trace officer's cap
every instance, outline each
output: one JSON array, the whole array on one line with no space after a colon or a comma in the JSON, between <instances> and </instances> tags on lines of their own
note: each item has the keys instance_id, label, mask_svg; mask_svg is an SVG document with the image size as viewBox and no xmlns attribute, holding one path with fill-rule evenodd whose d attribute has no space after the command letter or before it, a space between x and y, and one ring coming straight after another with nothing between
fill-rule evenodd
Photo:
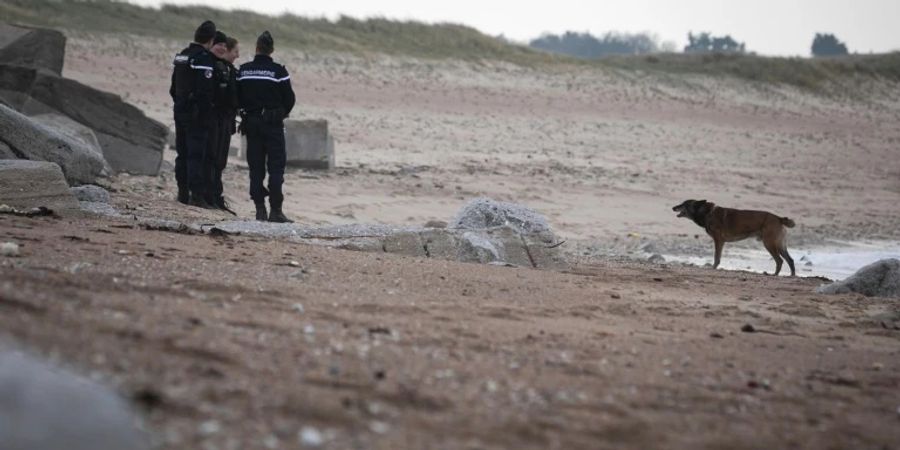
<instances>
[{"instance_id":1,"label":"officer's cap","mask_svg":"<svg viewBox=\"0 0 900 450\"><path fill-rule=\"evenodd\" d=\"M216 33L216 25L211 21L207 20L200 25L195 32L194 38L195 42L200 43L205 43L209 41L215 37Z\"/></svg>"}]
</instances>

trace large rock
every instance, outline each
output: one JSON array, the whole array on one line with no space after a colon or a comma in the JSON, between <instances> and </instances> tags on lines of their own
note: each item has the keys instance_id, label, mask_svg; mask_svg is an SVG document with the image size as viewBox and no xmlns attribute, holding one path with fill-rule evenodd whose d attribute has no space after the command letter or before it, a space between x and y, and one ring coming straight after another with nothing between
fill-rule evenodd
<instances>
[{"instance_id":1,"label":"large rock","mask_svg":"<svg viewBox=\"0 0 900 450\"><path fill-rule=\"evenodd\" d=\"M26 209L44 206L53 210L75 210L79 209L79 203L71 193L61 170L57 164L49 162L21 160L0 160L0 203L20 209Z\"/></svg>"},{"instance_id":2,"label":"large rock","mask_svg":"<svg viewBox=\"0 0 900 450\"><path fill-rule=\"evenodd\" d=\"M94 132L89 128L65 116L53 113L31 116L32 119L54 130L70 139L77 140L81 142L99 158L103 160L107 173L111 170L105 158L100 144Z\"/></svg>"},{"instance_id":3,"label":"large rock","mask_svg":"<svg viewBox=\"0 0 900 450\"><path fill-rule=\"evenodd\" d=\"M158 175L168 131L164 125L147 117L137 108L123 101L119 96L92 88L76 81L64 78L46 71L11 65L0 65L0 95L8 105L27 115L59 113L93 130L102 149L104 157L114 171L142 175Z\"/></svg>"},{"instance_id":4,"label":"large rock","mask_svg":"<svg viewBox=\"0 0 900 450\"><path fill-rule=\"evenodd\" d=\"M0 350L0 443L3 450L57 450L148 449L146 439L134 424L134 417L126 403L110 390L87 379L17 352Z\"/></svg>"},{"instance_id":5,"label":"large rock","mask_svg":"<svg viewBox=\"0 0 900 450\"><path fill-rule=\"evenodd\" d=\"M62 169L69 184L83 184L92 183L103 174L106 166L104 159L80 139L73 138L55 129L42 124L4 105L0 105L0 139L18 158L39 161L48 161L58 164Z\"/></svg>"},{"instance_id":6,"label":"large rock","mask_svg":"<svg viewBox=\"0 0 900 450\"><path fill-rule=\"evenodd\" d=\"M860 269L856 273L842 281L819 287L816 291L823 294L837 294L858 293L867 296L900 298L900 260L892 258L881 260Z\"/></svg>"},{"instance_id":7,"label":"large rock","mask_svg":"<svg viewBox=\"0 0 900 450\"><path fill-rule=\"evenodd\" d=\"M69 138L81 141L86 146L96 154L101 157L103 156L102 149L98 140L94 132L89 128L65 116L58 114L51 113L47 114L42 114L31 116L31 119L48 127L53 129Z\"/></svg>"},{"instance_id":8,"label":"large rock","mask_svg":"<svg viewBox=\"0 0 900 450\"><path fill-rule=\"evenodd\" d=\"M16 65L48 70L61 76L64 62L66 38L60 31L36 28L29 28L0 23L0 60L5 64Z\"/></svg>"},{"instance_id":9,"label":"large rock","mask_svg":"<svg viewBox=\"0 0 900 450\"><path fill-rule=\"evenodd\" d=\"M12 150L8 145L1 141L0 142L0 160L9 159L18 159L18 157Z\"/></svg>"}]
</instances>

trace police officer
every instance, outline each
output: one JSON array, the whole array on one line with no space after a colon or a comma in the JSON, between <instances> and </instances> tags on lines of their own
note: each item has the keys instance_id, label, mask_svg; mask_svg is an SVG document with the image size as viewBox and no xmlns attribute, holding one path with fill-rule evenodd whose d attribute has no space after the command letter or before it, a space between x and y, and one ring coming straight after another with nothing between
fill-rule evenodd
<instances>
[{"instance_id":1,"label":"police officer","mask_svg":"<svg viewBox=\"0 0 900 450\"><path fill-rule=\"evenodd\" d=\"M231 136L235 131L235 120L238 108L237 85L237 71L232 63L238 56L237 41L233 38L229 38L222 31L217 31L211 50L216 59L214 76L217 82L217 88L214 97L214 110L215 118L210 129L210 137L207 155L208 187L206 201L217 208L236 215L229 207L224 197L224 189L222 181L222 175L227 163L228 153L230 146Z\"/></svg>"},{"instance_id":2,"label":"police officer","mask_svg":"<svg viewBox=\"0 0 900 450\"><path fill-rule=\"evenodd\" d=\"M280 222L293 222L284 215L282 208L284 197L282 190L286 157L284 130L283 120L288 116L295 103L295 96L291 86L290 77L285 67L274 62L271 56L274 50L274 40L269 32L265 31L258 37L256 45L256 55L253 61L241 65L238 75L238 87L242 120L242 129L247 138L247 159L250 170L250 195L256 207L256 219L261 221ZM271 212L267 213L264 198L269 195ZM268 169L268 190L263 187L263 180Z\"/></svg>"},{"instance_id":3,"label":"police officer","mask_svg":"<svg viewBox=\"0 0 900 450\"><path fill-rule=\"evenodd\" d=\"M178 186L178 201L187 204L204 208L213 208L205 199L207 180L204 157L206 152L209 138L209 131L213 117L213 98L215 86L214 73L215 59L209 51L215 37L216 27L212 21L205 21L195 31L194 42L175 56L170 94L174 102L174 116L176 127L176 179Z\"/></svg>"}]
</instances>

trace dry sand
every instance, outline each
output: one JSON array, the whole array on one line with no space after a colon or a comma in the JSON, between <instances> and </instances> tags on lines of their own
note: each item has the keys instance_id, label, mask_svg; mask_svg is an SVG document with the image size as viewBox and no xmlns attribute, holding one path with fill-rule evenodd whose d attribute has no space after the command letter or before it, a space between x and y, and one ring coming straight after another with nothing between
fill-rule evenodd
<instances>
[{"instance_id":1,"label":"dry sand","mask_svg":"<svg viewBox=\"0 0 900 450\"><path fill-rule=\"evenodd\" d=\"M821 281L586 257L566 274L341 251L244 237L213 238L132 229L129 221L0 217L0 239L23 243L23 257L0 260L0 331L22 344L111 383L141 406L148 427L165 448L296 448L302 430L316 430L329 448L896 448L900 443L900 362L897 300L812 294ZM502 65L284 51L275 54L290 69L299 100L293 118L327 118L337 141L338 169L329 173L292 171L288 176L287 212L305 223L375 222L418 225L432 219L447 220L467 200L480 195L526 204L546 214L573 253L622 255L651 242L658 250L707 255L711 246L699 227L675 217L670 208L686 198L704 198L730 207L767 209L798 221L791 235L794 246L814 245L836 239L900 239L900 128L900 95L896 85L876 85L863 95L855 88L839 98L732 80L579 69L550 71ZM147 38L71 35L64 75L120 94L166 124L171 122L167 92L171 55L183 44ZM120 176L110 181L116 206L127 212L199 221L227 217L175 204L171 170L156 178ZM227 193L242 215L250 217L245 165L235 162L227 171Z\"/></svg>"}]
</instances>

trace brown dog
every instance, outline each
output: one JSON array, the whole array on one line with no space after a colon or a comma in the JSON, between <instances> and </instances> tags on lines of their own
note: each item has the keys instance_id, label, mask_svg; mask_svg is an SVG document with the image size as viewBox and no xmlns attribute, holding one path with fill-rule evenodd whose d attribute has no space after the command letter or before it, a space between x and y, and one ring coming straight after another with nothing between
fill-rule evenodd
<instances>
[{"instance_id":1,"label":"brown dog","mask_svg":"<svg viewBox=\"0 0 900 450\"><path fill-rule=\"evenodd\" d=\"M779 217L771 213L763 211L743 210L719 207L705 200L687 200L672 209L678 213L678 217L687 217L703 228L713 238L715 247L715 258L714 269L719 266L723 247L725 242L733 242L753 237L757 238L763 241L765 247L775 260L776 264L775 276L779 274L783 264L782 257L787 261L791 271L791 276L795 276L794 262L787 250L785 243L786 231L785 227L790 228L795 226L794 220L784 217Z\"/></svg>"}]
</instances>

